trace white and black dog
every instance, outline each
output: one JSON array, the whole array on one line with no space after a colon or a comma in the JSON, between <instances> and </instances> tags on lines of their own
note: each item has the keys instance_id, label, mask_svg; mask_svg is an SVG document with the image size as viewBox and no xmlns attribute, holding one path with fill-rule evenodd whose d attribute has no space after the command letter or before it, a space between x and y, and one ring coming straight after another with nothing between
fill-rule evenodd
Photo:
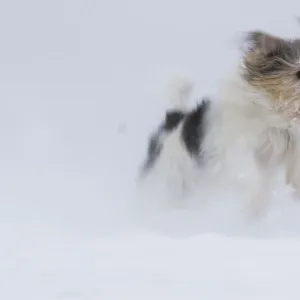
<instances>
[{"instance_id":1,"label":"white and black dog","mask_svg":"<svg viewBox=\"0 0 300 300\"><path fill-rule=\"evenodd\" d=\"M171 96L172 105L166 113L165 118L155 132L150 136L146 161L143 166L143 177L148 176L165 161L169 161L167 168L175 169L181 179L170 186L178 197L180 192L177 186L180 181L181 190L185 190L191 180L191 176L187 174L192 170L194 180L199 171L199 179L205 174L211 173L215 176L225 170L224 176L242 182L249 190L249 198L254 212L261 212L268 200L270 179L280 165L285 165L287 182L295 188L300 196L300 40L287 40L259 31L253 31L246 34L246 47L242 52L242 60L233 74L225 80L216 101L205 99L195 107L191 109L186 109L186 103L192 90L192 84L185 81L180 81L176 83Z\"/></svg>"}]
</instances>

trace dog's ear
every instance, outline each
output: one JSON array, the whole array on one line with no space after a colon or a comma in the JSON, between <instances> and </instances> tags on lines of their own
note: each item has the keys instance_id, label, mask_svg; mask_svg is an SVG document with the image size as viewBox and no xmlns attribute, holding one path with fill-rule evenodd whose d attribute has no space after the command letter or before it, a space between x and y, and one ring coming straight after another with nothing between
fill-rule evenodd
<instances>
[{"instance_id":1,"label":"dog's ear","mask_svg":"<svg viewBox=\"0 0 300 300\"><path fill-rule=\"evenodd\" d=\"M280 56L285 50L288 45L289 47L289 42L285 40L275 36L266 33L261 31L251 31L246 34L246 41L250 49L249 50L257 52L267 57Z\"/></svg>"}]
</instances>

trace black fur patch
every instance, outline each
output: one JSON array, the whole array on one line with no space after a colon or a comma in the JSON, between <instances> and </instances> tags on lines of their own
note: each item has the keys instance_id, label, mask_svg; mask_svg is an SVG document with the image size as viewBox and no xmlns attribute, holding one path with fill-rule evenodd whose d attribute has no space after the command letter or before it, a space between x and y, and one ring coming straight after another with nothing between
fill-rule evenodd
<instances>
[{"instance_id":1,"label":"black fur patch","mask_svg":"<svg viewBox=\"0 0 300 300\"><path fill-rule=\"evenodd\" d=\"M183 125L181 133L181 137L186 147L186 151L192 155L190 156L198 156L201 152L201 145L203 141L205 134L205 118L206 114L209 109L210 105L209 99L203 99L202 103L198 105L194 109L187 113L180 111L170 111L166 113L164 122L160 125L157 131L150 137L148 145L147 158L143 168L144 175L149 169L153 167L163 148L164 139L163 135L167 135L177 128L177 126L183 121Z\"/></svg>"},{"instance_id":2,"label":"black fur patch","mask_svg":"<svg viewBox=\"0 0 300 300\"><path fill-rule=\"evenodd\" d=\"M187 149L191 155L195 156L199 155L201 148L201 144L203 140L205 133L205 124L204 119L210 105L210 101L207 99L203 99L203 102L200 104L192 111L186 116L182 130L182 138L185 144Z\"/></svg>"},{"instance_id":3,"label":"black fur patch","mask_svg":"<svg viewBox=\"0 0 300 300\"><path fill-rule=\"evenodd\" d=\"M165 122L163 126L163 129L167 131L170 131L174 130L183 119L185 117L185 113L184 113L180 111L169 111L171 112L167 112L165 118Z\"/></svg>"},{"instance_id":4,"label":"black fur patch","mask_svg":"<svg viewBox=\"0 0 300 300\"><path fill-rule=\"evenodd\" d=\"M156 133L150 137L148 145L147 158L145 163L143 169L144 172L153 166L156 160L160 153L162 148L162 144L159 143L159 132Z\"/></svg>"},{"instance_id":5,"label":"black fur patch","mask_svg":"<svg viewBox=\"0 0 300 300\"><path fill-rule=\"evenodd\" d=\"M143 168L144 172L153 166L161 151L163 146L163 143L161 143L160 139L163 134L167 134L176 129L180 122L184 119L185 115L185 113L180 111L170 111L166 113L164 122L160 125L157 131L150 137L148 145L147 158L146 162Z\"/></svg>"}]
</instances>

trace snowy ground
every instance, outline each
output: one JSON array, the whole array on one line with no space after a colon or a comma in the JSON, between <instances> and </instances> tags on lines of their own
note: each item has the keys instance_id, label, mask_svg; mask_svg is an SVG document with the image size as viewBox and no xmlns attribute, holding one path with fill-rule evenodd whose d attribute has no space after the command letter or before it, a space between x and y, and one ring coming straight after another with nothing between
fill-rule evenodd
<instances>
[{"instance_id":1,"label":"snowy ground","mask_svg":"<svg viewBox=\"0 0 300 300\"><path fill-rule=\"evenodd\" d=\"M126 0L99 1L93 0L2 1L0 5L0 136L0 238L0 299L10 300L85 299L110 300L185 299L221 300L260 299L299 299L300 254L300 205L287 192L284 186L278 186L269 212L261 221L252 223L243 215L236 197L220 190L210 196L214 201L201 205L201 197L184 209L145 212L132 209L134 202L136 173L144 153L147 134L161 117L165 103L160 91L168 74L173 72L186 73L197 82L197 92L199 96L213 93L218 82L230 70L237 53L237 36L240 31L259 28L288 37L299 36L300 30L293 18L298 4L295 0L279 1L263 0L243 1L237 0L200 2L195 0L154 0L148 1Z\"/></svg>"}]
</instances>

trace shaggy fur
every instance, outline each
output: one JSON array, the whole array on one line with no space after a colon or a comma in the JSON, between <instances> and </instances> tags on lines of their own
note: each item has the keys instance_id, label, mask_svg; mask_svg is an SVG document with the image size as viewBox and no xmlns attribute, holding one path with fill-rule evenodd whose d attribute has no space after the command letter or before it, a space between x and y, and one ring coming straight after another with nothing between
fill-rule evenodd
<instances>
[{"instance_id":1,"label":"shaggy fur","mask_svg":"<svg viewBox=\"0 0 300 300\"><path fill-rule=\"evenodd\" d=\"M145 175L149 174L154 166L160 163L158 158L163 154L167 156L180 144L181 151L185 151L192 161L196 162L201 173L206 172L215 175L221 171L225 171L226 177L242 183L249 191L249 197L251 208L254 213L261 213L266 206L269 192L269 185L271 176L282 163L286 166L287 181L300 193L300 44L299 40L286 40L258 31L247 33L245 41L247 47L243 54L242 61L233 75L228 78L220 90L218 102L205 100L194 109L188 110L184 107L191 89L191 84L185 83L177 85L171 98L177 103L167 113L164 122L150 139L147 159L143 169ZM176 133L177 144L168 145L170 132ZM187 181L185 172L181 179ZM173 160L173 165L181 162Z\"/></svg>"}]
</instances>

